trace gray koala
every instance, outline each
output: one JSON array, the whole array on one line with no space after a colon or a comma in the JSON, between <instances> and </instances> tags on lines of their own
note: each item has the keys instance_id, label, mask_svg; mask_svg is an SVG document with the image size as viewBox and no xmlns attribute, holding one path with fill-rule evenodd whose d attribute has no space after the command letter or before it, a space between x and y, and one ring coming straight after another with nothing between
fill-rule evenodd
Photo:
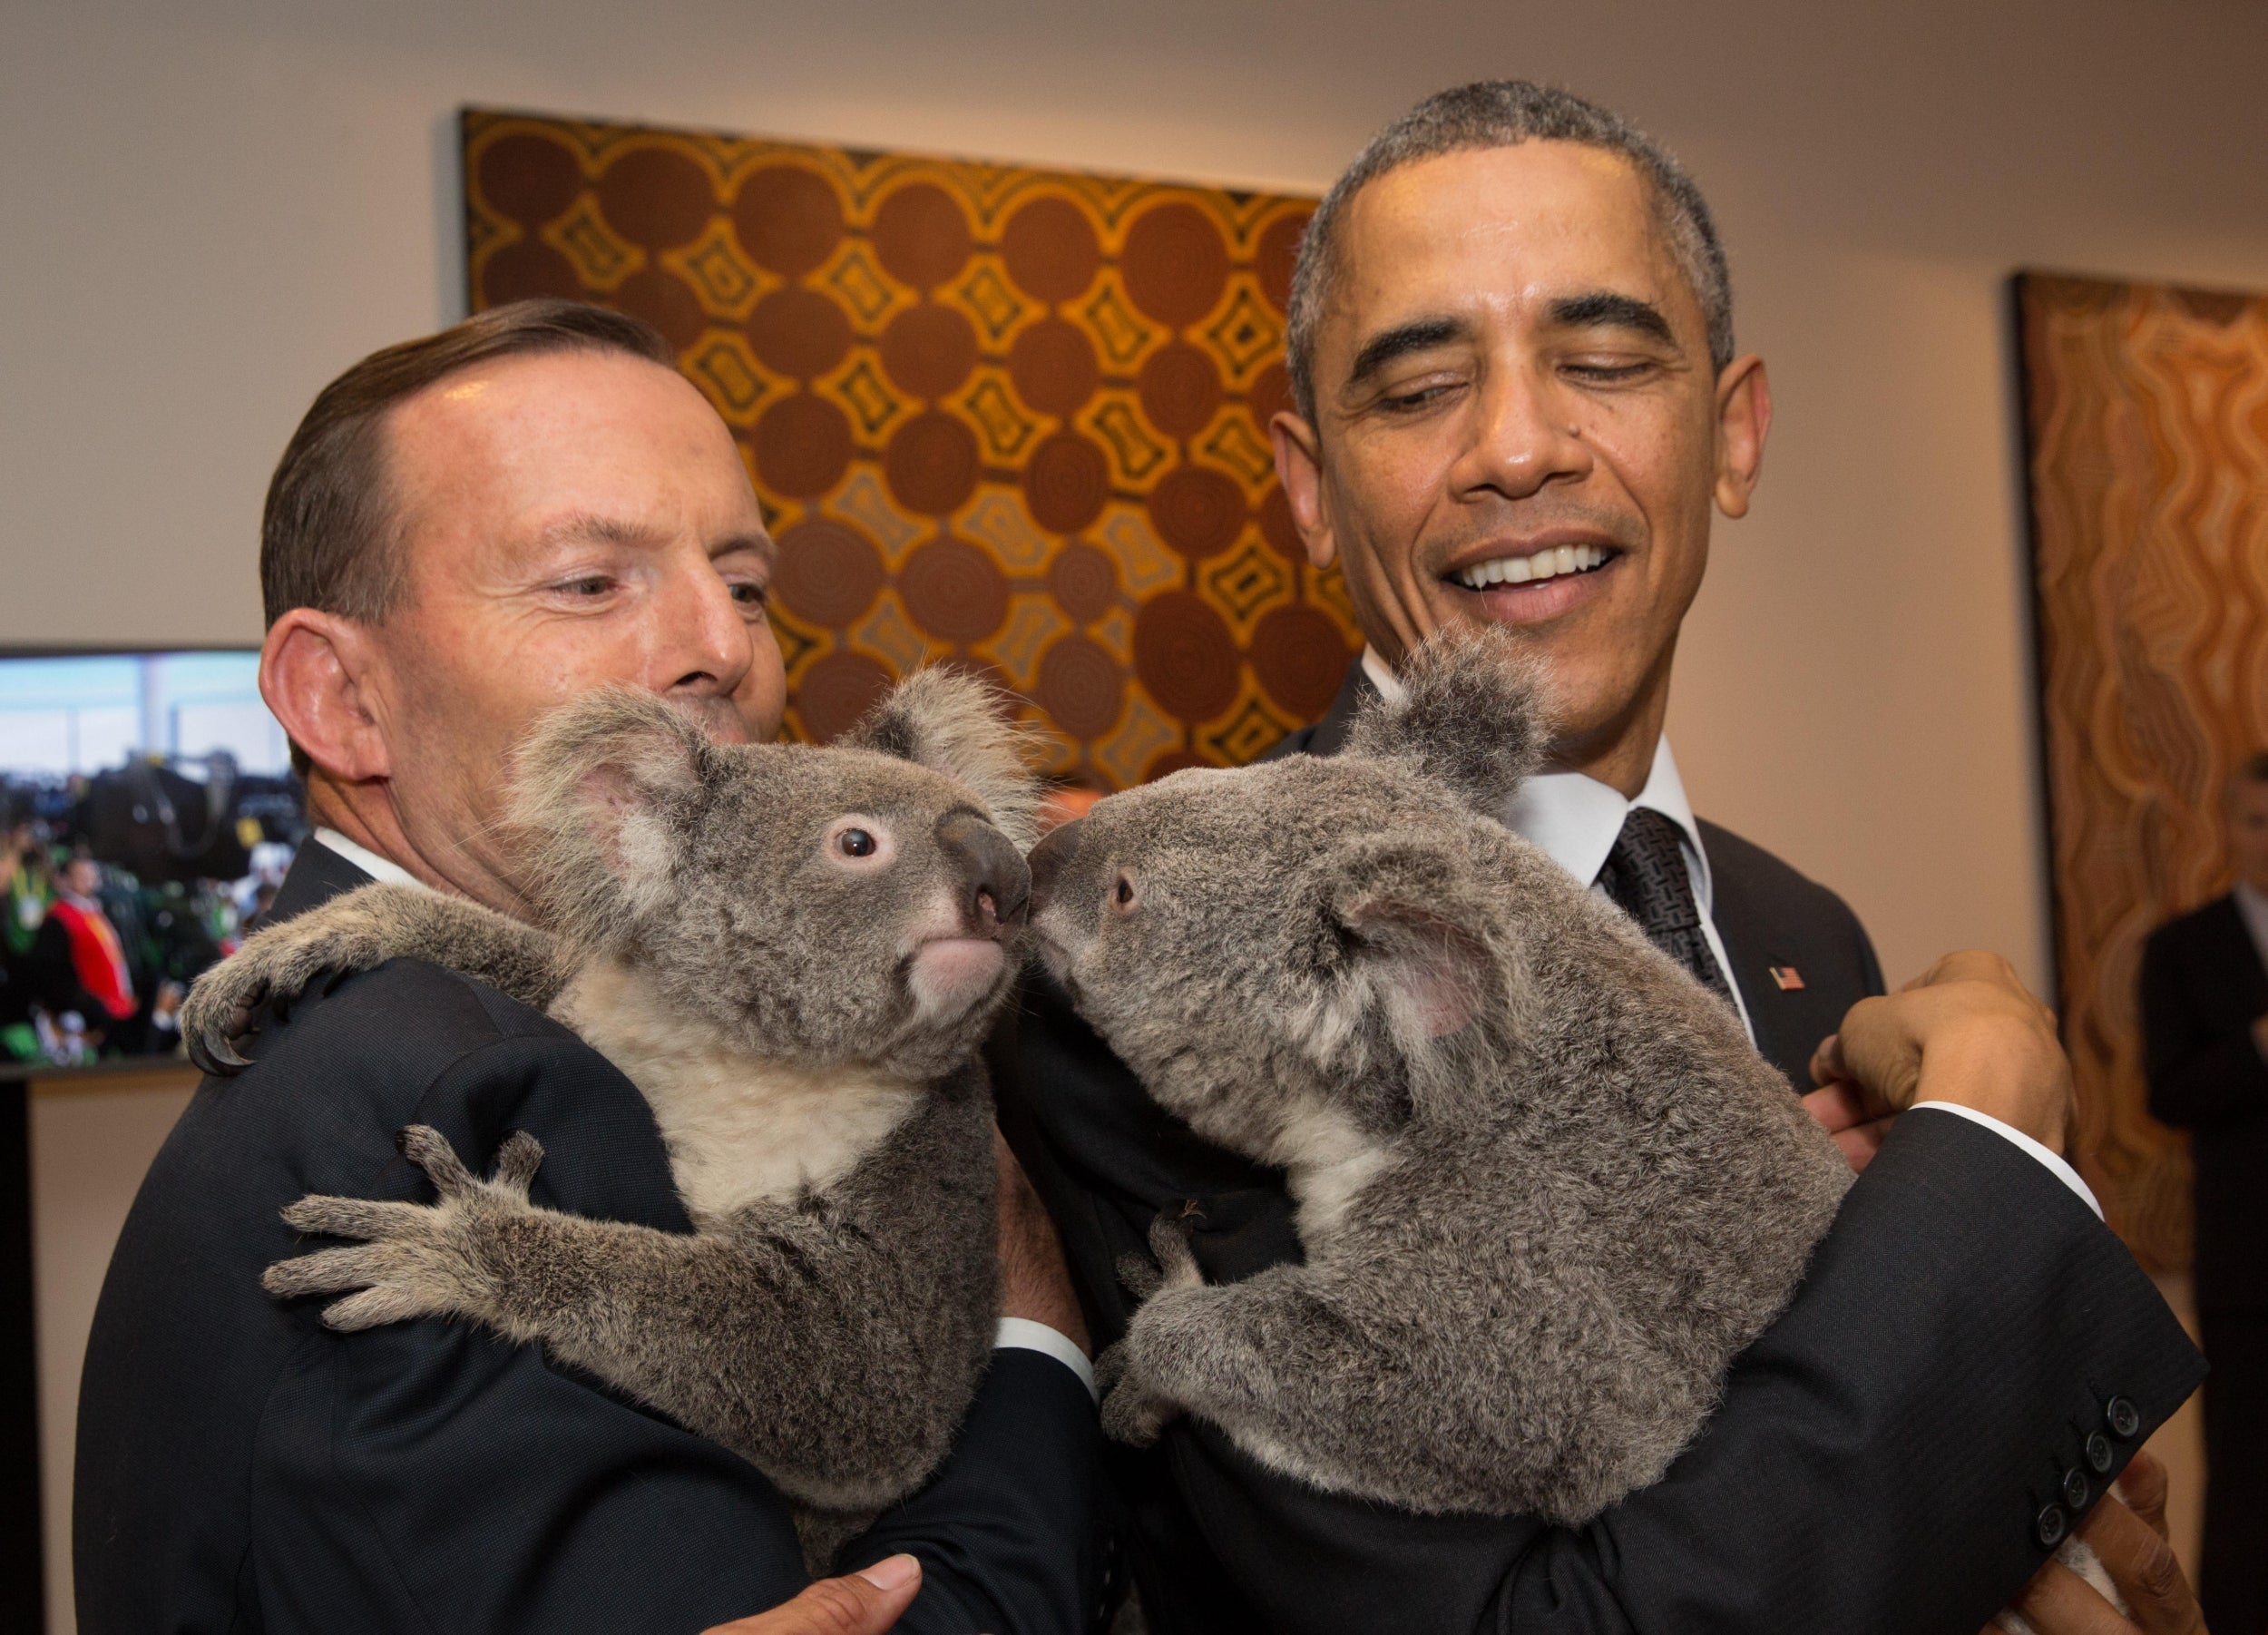
<instances>
[{"instance_id":1,"label":"gray koala","mask_svg":"<svg viewBox=\"0 0 2268 1635\"><path fill-rule=\"evenodd\" d=\"M1538 756L1535 686L1495 634L1444 639L1414 657L1403 701L1370 710L1338 758L1295 757L1237 771L1188 770L1105 800L1033 852L1033 923L1041 952L1079 1009L1161 1103L1216 1143L1286 1171L1305 1259L1229 1286L1206 1286L1178 1229L1163 1219L1151 1238L1162 1272L1127 1268L1144 1301L1105 1364L1107 1430L1139 1444L1185 1410L1213 1421L1258 1460L1318 1486L1424 1513L1524 1513L1577 1524L1661 1473L1714 1407L1731 1358L1782 1309L1852 1179L1838 1150L1750 1045L1732 1011L1647 943L1628 921L1497 820Z\"/></svg>"},{"instance_id":2,"label":"gray koala","mask_svg":"<svg viewBox=\"0 0 2268 1635\"><path fill-rule=\"evenodd\" d=\"M294 997L323 973L365 970L403 955L441 963L550 1013L617 1064L650 1102L694 1235L577 1218L530 1203L541 1149L523 1132L503 1143L493 1180L471 1175L437 1131L413 1126L401 1139L440 1193L432 1206L308 1196L284 1211L295 1229L361 1241L275 1264L263 1280L275 1296L339 1295L324 1319L345 1331L428 1315L469 1318L584 1368L749 1459L794 1503L815 1569L874 1512L914 1488L938 1463L986 1365L998 1304L991 1094L974 1052L1014 980L1029 881L1024 859L1040 792L988 688L943 671L912 675L838 746L719 745L651 695L611 690L561 709L540 724L515 757L509 814L543 930L424 888L375 884L264 932L200 981L183 1011L185 1037L210 1072L244 1065L232 1046L263 1003Z\"/></svg>"}]
</instances>

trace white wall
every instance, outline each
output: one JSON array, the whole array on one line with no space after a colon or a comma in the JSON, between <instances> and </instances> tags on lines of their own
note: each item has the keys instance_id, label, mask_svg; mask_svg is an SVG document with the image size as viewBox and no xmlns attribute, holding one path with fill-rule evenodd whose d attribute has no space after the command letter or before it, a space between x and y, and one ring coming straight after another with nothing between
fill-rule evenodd
<instances>
[{"instance_id":1,"label":"white wall","mask_svg":"<svg viewBox=\"0 0 2268 1635\"><path fill-rule=\"evenodd\" d=\"M1520 73L1564 82L1630 113L1687 157L1716 204L1733 252L1743 338L1771 360L1780 412L1757 514L1722 532L1715 574L1689 629L1673 730L1700 806L1843 888L1873 927L1893 975L1956 943L1989 943L2048 977L2014 423L2002 279L2025 264L2268 288L2268 9L2244 0L2067 0L1861 7L1598 0L1584 6L1486 0L1292 5L1217 0L1080 5L884 0L855 7L660 0L639 6L337 0L5 0L0 16L0 641L256 640L255 528L267 473L313 390L363 350L456 317L461 287L450 114L465 101L1086 166L1317 188L1374 128L1425 90L1478 74Z\"/></svg>"}]
</instances>

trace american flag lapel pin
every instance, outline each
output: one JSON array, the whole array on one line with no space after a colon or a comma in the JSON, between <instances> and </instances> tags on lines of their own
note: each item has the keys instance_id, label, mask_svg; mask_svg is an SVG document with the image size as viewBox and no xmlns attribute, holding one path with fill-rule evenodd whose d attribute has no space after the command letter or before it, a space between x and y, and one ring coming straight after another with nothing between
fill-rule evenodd
<instances>
[{"instance_id":1,"label":"american flag lapel pin","mask_svg":"<svg viewBox=\"0 0 2268 1635\"><path fill-rule=\"evenodd\" d=\"M1774 964L1768 967L1769 974L1779 990L1786 992L1802 990L1806 986L1798 969L1792 965Z\"/></svg>"}]
</instances>

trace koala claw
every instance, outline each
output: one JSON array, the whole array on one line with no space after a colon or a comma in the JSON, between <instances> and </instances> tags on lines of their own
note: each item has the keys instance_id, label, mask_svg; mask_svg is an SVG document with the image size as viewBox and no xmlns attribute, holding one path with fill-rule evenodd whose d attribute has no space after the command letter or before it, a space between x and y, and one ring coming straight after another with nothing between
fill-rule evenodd
<instances>
[{"instance_id":1,"label":"koala claw","mask_svg":"<svg viewBox=\"0 0 2268 1635\"><path fill-rule=\"evenodd\" d=\"M1161 1271L1161 1282L1163 1287L1201 1287L1205 1281L1190 1245L1188 1229L1179 1218L1161 1212L1154 1219L1148 1234L1149 1248Z\"/></svg>"},{"instance_id":2,"label":"koala claw","mask_svg":"<svg viewBox=\"0 0 2268 1635\"><path fill-rule=\"evenodd\" d=\"M217 1076L230 1076L252 1064L234 1048L234 1042L251 1033L253 1015L265 995L265 983L257 981L227 987L219 978L225 966L217 966L193 984L182 1006L180 1019L184 1045L191 1061L201 1072Z\"/></svg>"},{"instance_id":3,"label":"koala claw","mask_svg":"<svg viewBox=\"0 0 2268 1635\"><path fill-rule=\"evenodd\" d=\"M445 1200L461 1200L483 1193L503 1193L519 1204L527 1202L532 1181L542 1161L543 1149L535 1138L524 1131L513 1131L499 1148L494 1179L484 1182L469 1171L445 1137L430 1126L411 1125L396 1133L396 1149L423 1170Z\"/></svg>"}]
</instances>

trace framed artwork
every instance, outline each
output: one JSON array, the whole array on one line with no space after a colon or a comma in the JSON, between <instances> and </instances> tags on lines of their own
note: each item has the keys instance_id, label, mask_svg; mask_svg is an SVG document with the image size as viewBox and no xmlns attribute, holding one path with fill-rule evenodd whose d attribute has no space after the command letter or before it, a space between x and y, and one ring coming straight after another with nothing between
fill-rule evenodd
<instances>
[{"instance_id":1,"label":"framed artwork","mask_svg":"<svg viewBox=\"0 0 2268 1635\"><path fill-rule=\"evenodd\" d=\"M735 434L780 547L774 621L788 667L791 732L823 740L846 727L897 675L926 660L977 666L1031 704L1054 774L1108 792L1189 764L1241 764L1325 710L1361 641L1338 578L1305 563L1276 479L1266 423L1286 398L1282 338L1290 272L1312 199L489 111L462 115L470 306L475 310L530 296L579 297L652 321Z\"/></svg>"},{"instance_id":2,"label":"framed artwork","mask_svg":"<svg viewBox=\"0 0 2268 1635\"><path fill-rule=\"evenodd\" d=\"M2147 1117L2135 987L2143 942L2156 925L2226 891L2230 882L2222 801L2236 766L2268 743L2268 299L2028 273L2016 279L2060 1013L2079 1083L2081 1167L2116 1226L2146 1265L2160 1269L2186 1266L2190 1250L2188 1166L2184 1139Z\"/></svg>"}]
</instances>

